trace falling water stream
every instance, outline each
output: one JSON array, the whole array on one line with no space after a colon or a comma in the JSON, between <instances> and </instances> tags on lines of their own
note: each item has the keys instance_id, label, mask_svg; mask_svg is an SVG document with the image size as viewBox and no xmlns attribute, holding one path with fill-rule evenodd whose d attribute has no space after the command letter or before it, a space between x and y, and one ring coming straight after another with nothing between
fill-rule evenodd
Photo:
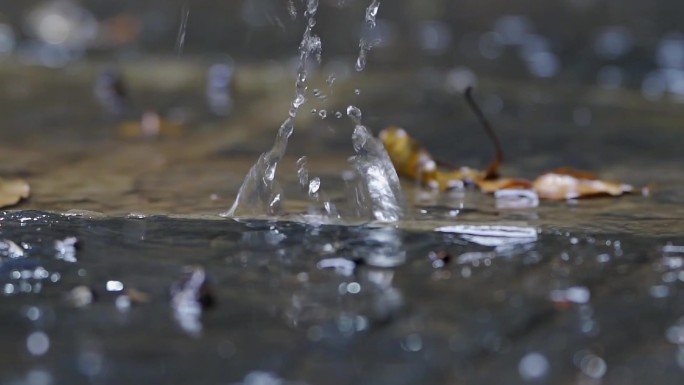
<instances>
[{"instance_id":1,"label":"falling water stream","mask_svg":"<svg viewBox=\"0 0 684 385\"><path fill-rule=\"evenodd\" d=\"M295 119L300 108L307 100L308 60L313 57L320 63L322 52L321 39L312 32L316 24L317 0L307 0L304 14L306 25L299 48L299 61L295 87L295 96L291 104L288 116L279 129L273 146L269 152L263 153L249 171L232 206L225 216L231 217L243 215L277 215L282 213L282 206L285 198L283 189L276 180L278 163L284 158L290 136L293 134ZM348 204L353 205L351 212L363 218L385 222L394 222L400 219L405 209L404 200L398 176L383 145L361 123L361 110L354 106L348 106L347 114L354 124L352 143L356 155L350 158L349 162L356 175L353 198ZM319 200L320 178L313 178L309 180L306 157L301 157L297 163L299 183L312 201ZM364 71L368 53L375 43L361 36L359 54L355 65L356 71ZM365 21L371 29L376 26L376 17L380 3L373 0L366 10ZM325 215L339 220L339 214L332 206L330 202L325 202ZM289 13L296 18L296 7L291 0L288 5ZM327 111L314 111L322 118L326 117ZM314 90L314 96L321 98L320 90ZM328 83L331 88L335 78L329 77Z\"/></svg>"}]
</instances>

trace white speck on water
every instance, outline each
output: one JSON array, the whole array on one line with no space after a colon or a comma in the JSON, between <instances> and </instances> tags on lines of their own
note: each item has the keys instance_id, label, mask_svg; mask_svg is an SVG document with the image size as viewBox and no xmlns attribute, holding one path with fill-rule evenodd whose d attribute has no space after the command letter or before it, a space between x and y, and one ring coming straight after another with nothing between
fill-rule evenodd
<instances>
[{"instance_id":1,"label":"white speck on water","mask_svg":"<svg viewBox=\"0 0 684 385\"><path fill-rule=\"evenodd\" d=\"M111 280L106 282L106 290L110 292L118 292L123 290L124 286L122 282L113 280Z\"/></svg>"},{"instance_id":2,"label":"white speck on water","mask_svg":"<svg viewBox=\"0 0 684 385\"><path fill-rule=\"evenodd\" d=\"M536 352L532 352L524 356L519 362L518 369L520 376L527 381L532 381L541 379L547 376L550 369L550 365L548 359L542 354Z\"/></svg>"},{"instance_id":3,"label":"white speck on water","mask_svg":"<svg viewBox=\"0 0 684 385\"><path fill-rule=\"evenodd\" d=\"M50 340L46 333L41 331L37 331L30 334L26 341L27 350L34 356L40 356L46 354L49 349L50 345Z\"/></svg>"},{"instance_id":4,"label":"white speck on water","mask_svg":"<svg viewBox=\"0 0 684 385\"><path fill-rule=\"evenodd\" d=\"M330 268L334 269L336 273L345 276L351 276L355 269L356 265L353 261L343 258L329 258L320 260L317 264L318 269L325 269Z\"/></svg>"},{"instance_id":5,"label":"white speck on water","mask_svg":"<svg viewBox=\"0 0 684 385\"><path fill-rule=\"evenodd\" d=\"M352 282L346 285L346 291L351 294L358 294L361 290L361 285L357 282Z\"/></svg>"},{"instance_id":6,"label":"white speck on water","mask_svg":"<svg viewBox=\"0 0 684 385\"><path fill-rule=\"evenodd\" d=\"M662 250L665 254L666 253L684 254L684 246L681 246L669 244L664 246L663 246Z\"/></svg>"}]
</instances>

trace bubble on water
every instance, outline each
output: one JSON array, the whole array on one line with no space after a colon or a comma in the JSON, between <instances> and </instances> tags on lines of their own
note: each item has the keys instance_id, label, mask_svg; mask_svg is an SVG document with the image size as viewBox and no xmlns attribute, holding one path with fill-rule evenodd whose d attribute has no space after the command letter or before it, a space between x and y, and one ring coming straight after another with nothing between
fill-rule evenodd
<instances>
[{"instance_id":1,"label":"bubble on water","mask_svg":"<svg viewBox=\"0 0 684 385\"><path fill-rule=\"evenodd\" d=\"M452 34L450 26L444 22L436 21L425 21L420 24L418 28L419 34L419 41L421 48L433 54L438 54L447 50L452 45Z\"/></svg>"},{"instance_id":2,"label":"bubble on water","mask_svg":"<svg viewBox=\"0 0 684 385\"><path fill-rule=\"evenodd\" d=\"M518 370L521 377L527 381L532 381L541 379L547 376L550 369L550 364L547 358L542 354L536 352L532 352L524 356L520 361L518 365Z\"/></svg>"},{"instance_id":3,"label":"bubble on water","mask_svg":"<svg viewBox=\"0 0 684 385\"><path fill-rule=\"evenodd\" d=\"M622 26L609 26L600 31L594 42L594 49L598 56L605 59L616 59L628 53L631 49L633 45L633 35L628 29Z\"/></svg>"},{"instance_id":4,"label":"bubble on water","mask_svg":"<svg viewBox=\"0 0 684 385\"><path fill-rule=\"evenodd\" d=\"M380 4L379 0L373 0L369 6L367 7L366 12L365 18L366 22L370 28L374 28L376 25L376 18L378 10Z\"/></svg>"},{"instance_id":5,"label":"bubble on water","mask_svg":"<svg viewBox=\"0 0 684 385\"><path fill-rule=\"evenodd\" d=\"M608 65L610 66L603 66L599 71L597 75L597 84L602 87L608 89L616 89L620 88L623 82L623 73L622 69L616 66Z\"/></svg>"},{"instance_id":6,"label":"bubble on water","mask_svg":"<svg viewBox=\"0 0 684 385\"><path fill-rule=\"evenodd\" d=\"M40 356L45 354L48 352L50 345L50 340L47 334L41 331L37 331L30 334L26 341L26 346L29 353L35 356Z\"/></svg>"}]
</instances>

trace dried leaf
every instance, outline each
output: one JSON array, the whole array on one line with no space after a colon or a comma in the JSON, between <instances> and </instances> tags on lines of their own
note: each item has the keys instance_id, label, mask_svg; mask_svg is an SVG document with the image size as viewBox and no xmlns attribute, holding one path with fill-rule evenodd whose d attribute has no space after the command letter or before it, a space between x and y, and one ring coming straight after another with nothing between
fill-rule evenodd
<instances>
[{"instance_id":1,"label":"dried leaf","mask_svg":"<svg viewBox=\"0 0 684 385\"><path fill-rule=\"evenodd\" d=\"M6 179L0 178L0 208L11 206L16 204L23 199L28 198L30 194L30 188L27 182L21 179Z\"/></svg>"},{"instance_id":2,"label":"dried leaf","mask_svg":"<svg viewBox=\"0 0 684 385\"><path fill-rule=\"evenodd\" d=\"M182 125L165 119L159 116L156 112L149 111L144 113L140 121L125 122L120 125L118 129L120 137L131 139L142 138L156 138L166 136L179 136L182 132Z\"/></svg>"},{"instance_id":3,"label":"dried leaf","mask_svg":"<svg viewBox=\"0 0 684 385\"><path fill-rule=\"evenodd\" d=\"M561 200L574 199L599 196L619 196L633 191L633 186L612 181L604 181L599 179L593 174L566 168L562 168L545 173L533 181L533 187L538 194L540 198L550 200Z\"/></svg>"}]
</instances>

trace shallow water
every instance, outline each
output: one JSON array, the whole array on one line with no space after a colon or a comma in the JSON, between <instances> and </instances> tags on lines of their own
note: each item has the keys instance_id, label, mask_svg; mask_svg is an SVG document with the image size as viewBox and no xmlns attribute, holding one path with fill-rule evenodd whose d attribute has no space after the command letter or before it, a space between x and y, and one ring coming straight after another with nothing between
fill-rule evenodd
<instances>
[{"instance_id":1,"label":"shallow water","mask_svg":"<svg viewBox=\"0 0 684 385\"><path fill-rule=\"evenodd\" d=\"M233 383L253 371L274 372L281 378L309 383L346 384L360 381L381 384L524 382L530 375L543 383L573 383L580 378L612 384L633 383L680 383L682 352L669 340L679 335L670 330L682 315L684 274L681 248L666 247L675 238L616 232L601 233L539 229L537 238L467 237L474 229L460 229L458 233L404 230L389 226L312 226L294 222L174 219L164 217L91 219L29 211L5 212L0 223L1 236L22 246L26 255L18 258L3 257L0 267L3 307L1 379L2 383ZM183 265L203 265L212 283L217 305L188 320L173 313L167 288L179 278ZM74 263L57 257L53 242L71 236L79 240ZM69 290L84 284L97 294L95 302L78 308L68 301ZM126 306L121 289L145 292L150 300ZM450 256L443 265L430 258L430 251L446 251ZM536 234L534 226L513 225ZM351 269L336 258L355 261Z\"/></svg>"}]
</instances>

